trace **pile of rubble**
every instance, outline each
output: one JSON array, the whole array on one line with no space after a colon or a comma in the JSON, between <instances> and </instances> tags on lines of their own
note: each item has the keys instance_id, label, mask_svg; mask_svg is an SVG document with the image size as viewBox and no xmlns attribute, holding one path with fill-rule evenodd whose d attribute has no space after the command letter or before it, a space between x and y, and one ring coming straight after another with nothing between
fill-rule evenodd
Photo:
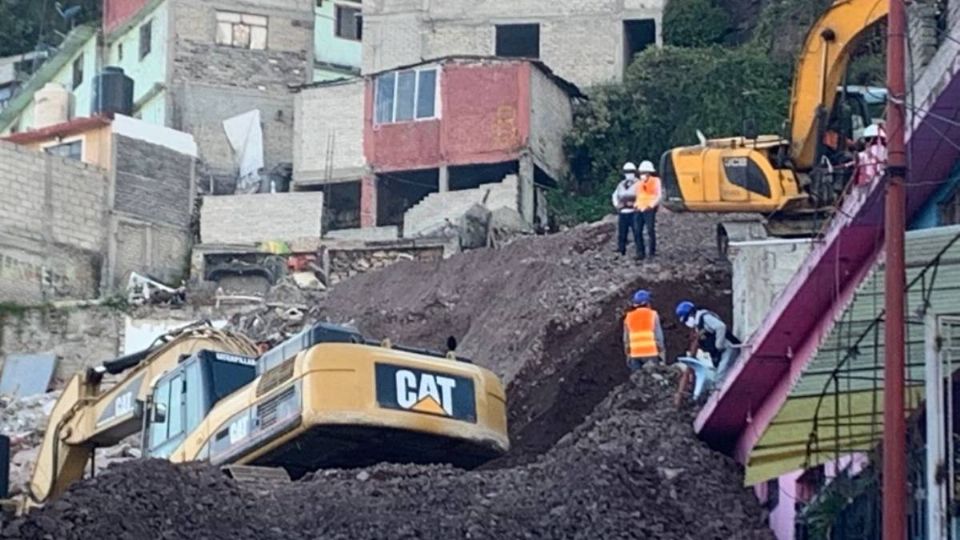
<instances>
[{"instance_id":1,"label":"pile of rubble","mask_svg":"<svg viewBox=\"0 0 960 540\"><path fill-rule=\"evenodd\" d=\"M578 424L609 391L627 377L622 356L622 329L619 321L633 291L644 286L653 292L654 305L662 312L669 358L681 354L686 346L686 330L679 328L670 314L679 299L692 299L728 318L730 313L729 264L717 255L714 240L718 215L661 213L659 217L659 251L652 261L634 262L632 247L625 258L616 253L616 226L610 221L578 227L555 235L520 238L501 248L471 251L443 261L399 262L382 271L358 275L330 289L324 298L295 310L264 306L236 317L234 327L258 339L276 340L318 319L355 326L370 338L390 338L394 343L443 350L448 336L454 336L460 344L457 353L495 371L508 385L514 460L546 450L561 436Z\"/></svg>"},{"instance_id":2,"label":"pile of rubble","mask_svg":"<svg viewBox=\"0 0 960 540\"><path fill-rule=\"evenodd\" d=\"M37 459L49 416L60 394L59 390L58 391L24 397L0 396L0 432L10 438L10 494L15 495L26 492ZM140 457L140 442L137 434L112 447L97 450L97 458L95 462L95 471L103 471L112 464Z\"/></svg>"},{"instance_id":3,"label":"pile of rubble","mask_svg":"<svg viewBox=\"0 0 960 540\"><path fill-rule=\"evenodd\" d=\"M275 490L249 489L230 481L213 468L194 465L177 467L158 460L119 465L99 477L82 482L46 508L4 527L1 538L208 538L212 539L415 538L660 538L771 538L761 507L743 486L739 469L731 460L708 450L692 434L689 411L675 411L670 401L676 371L663 368L636 373L632 380L616 388L585 421L533 463L512 468L466 472L443 466L380 465L364 470L325 470Z\"/></svg>"}]
</instances>

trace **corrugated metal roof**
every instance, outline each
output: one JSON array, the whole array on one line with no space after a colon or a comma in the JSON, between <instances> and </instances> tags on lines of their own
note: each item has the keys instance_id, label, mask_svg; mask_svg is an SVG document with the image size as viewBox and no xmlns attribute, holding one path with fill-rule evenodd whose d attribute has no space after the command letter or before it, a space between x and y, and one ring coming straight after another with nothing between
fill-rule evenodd
<instances>
[{"instance_id":1,"label":"corrugated metal roof","mask_svg":"<svg viewBox=\"0 0 960 540\"><path fill-rule=\"evenodd\" d=\"M860 286L851 303L825 339L793 388L786 403L761 436L750 455L747 464L747 484L753 484L805 466L812 466L834 459L838 453L872 447L882 435L883 389L883 293L884 271L879 265ZM924 329L920 309L928 302L934 312L940 314L960 313L960 225L908 232L906 242L908 296L907 357L908 404L919 405L923 387Z\"/></svg>"}]
</instances>

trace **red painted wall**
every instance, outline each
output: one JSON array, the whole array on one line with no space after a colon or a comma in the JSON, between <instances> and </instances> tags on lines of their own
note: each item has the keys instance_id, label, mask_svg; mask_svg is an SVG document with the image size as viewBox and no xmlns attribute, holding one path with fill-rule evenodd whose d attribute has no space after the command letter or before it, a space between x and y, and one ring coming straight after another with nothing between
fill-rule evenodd
<instances>
[{"instance_id":1,"label":"red painted wall","mask_svg":"<svg viewBox=\"0 0 960 540\"><path fill-rule=\"evenodd\" d=\"M364 147L366 159L376 171L395 171L438 167L441 163L450 165L499 162L516 159L520 150L526 146L529 136L530 102L530 64L522 61L494 63L450 63L443 65L440 77L440 119L378 125L373 124L374 82L369 79L366 86Z\"/></svg>"},{"instance_id":2,"label":"red painted wall","mask_svg":"<svg viewBox=\"0 0 960 540\"><path fill-rule=\"evenodd\" d=\"M103 5L103 26L105 33L109 33L138 12L142 8L146 5L149 0L104 0Z\"/></svg>"}]
</instances>

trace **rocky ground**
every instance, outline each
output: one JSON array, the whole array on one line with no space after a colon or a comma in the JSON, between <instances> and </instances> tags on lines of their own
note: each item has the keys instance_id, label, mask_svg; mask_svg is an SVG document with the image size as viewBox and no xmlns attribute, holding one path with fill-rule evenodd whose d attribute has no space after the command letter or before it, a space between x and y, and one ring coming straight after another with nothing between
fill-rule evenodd
<instances>
[{"instance_id":1,"label":"rocky ground","mask_svg":"<svg viewBox=\"0 0 960 540\"><path fill-rule=\"evenodd\" d=\"M116 465L99 477L80 483L52 505L4 527L0 537L32 539L141 538L275 539L488 538L661 538L772 538L763 522L763 511L743 485L738 466L700 444L690 429L691 412L675 410L670 403L675 373L671 368L642 371L612 392L584 422L533 463L510 468L466 472L442 466L379 465L365 470L324 470L276 490L259 490L234 483L210 467L176 466L157 460Z\"/></svg>"},{"instance_id":2,"label":"rocky ground","mask_svg":"<svg viewBox=\"0 0 960 540\"><path fill-rule=\"evenodd\" d=\"M688 298L729 316L729 266L717 258L713 242L716 217L661 214L658 224L660 242L658 258L641 263L615 253L615 224L606 221L547 237L521 238L496 250L477 250L442 261L404 262L339 283L325 297L302 302L304 309L259 308L234 319L233 326L259 339L276 339L317 319L352 324L369 336L409 345L441 349L448 335L460 340L459 353L498 373L507 385L512 448L511 454L470 473L441 466L382 465L362 470L322 471L277 490L249 490L202 466L177 466L155 461L116 465L108 473L81 483L46 509L5 527L4 538L85 538L99 536L130 538L691 538L768 537L760 508L743 485L738 466L699 444L691 430L691 411L675 411L671 399L676 371L668 367L629 376L623 362L621 316L634 289L649 288L661 312L670 358L682 352L686 336L670 316L677 301Z\"/></svg>"}]
</instances>

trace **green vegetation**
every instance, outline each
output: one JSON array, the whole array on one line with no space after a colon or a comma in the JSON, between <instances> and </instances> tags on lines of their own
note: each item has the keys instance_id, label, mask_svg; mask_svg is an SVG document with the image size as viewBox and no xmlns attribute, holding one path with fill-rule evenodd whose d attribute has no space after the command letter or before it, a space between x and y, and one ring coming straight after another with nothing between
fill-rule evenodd
<instances>
[{"instance_id":1,"label":"green vegetation","mask_svg":"<svg viewBox=\"0 0 960 540\"><path fill-rule=\"evenodd\" d=\"M832 0L800 2L793 0L765 0L763 10L752 20L738 22L738 27L752 28L752 38L740 47L726 47L719 45L731 30L731 19L723 8L731 7L732 1L698 0L669 0L665 9L663 34L665 46L661 49L649 49L636 56L622 83L589 89L589 100L576 106L573 129L564 142L571 169L570 175L561 181L561 189L549 194L555 221L561 225L596 220L611 212L609 197L618 180L621 163L649 159L659 166L660 156L669 148L697 143L697 129L710 138L742 134L744 121L751 119L760 133L780 133L786 117L796 53L811 23ZM852 84L876 84L883 79L882 32L871 34L856 54L859 60L852 62L848 80Z\"/></svg>"},{"instance_id":2,"label":"green vegetation","mask_svg":"<svg viewBox=\"0 0 960 540\"><path fill-rule=\"evenodd\" d=\"M682 47L699 47L720 43L730 28L729 16L725 10L715 5L712 0L670 0L665 6L663 16L663 44Z\"/></svg>"},{"instance_id":3,"label":"green vegetation","mask_svg":"<svg viewBox=\"0 0 960 540\"><path fill-rule=\"evenodd\" d=\"M66 34L71 29L70 24L58 13L54 0L0 0L0 57L34 51L40 42L50 46L56 46L62 39L62 34ZM65 12L76 6L82 8L73 20L76 25L99 19L101 15L101 0L61 0L60 4Z\"/></svg>"}]
</instances>

